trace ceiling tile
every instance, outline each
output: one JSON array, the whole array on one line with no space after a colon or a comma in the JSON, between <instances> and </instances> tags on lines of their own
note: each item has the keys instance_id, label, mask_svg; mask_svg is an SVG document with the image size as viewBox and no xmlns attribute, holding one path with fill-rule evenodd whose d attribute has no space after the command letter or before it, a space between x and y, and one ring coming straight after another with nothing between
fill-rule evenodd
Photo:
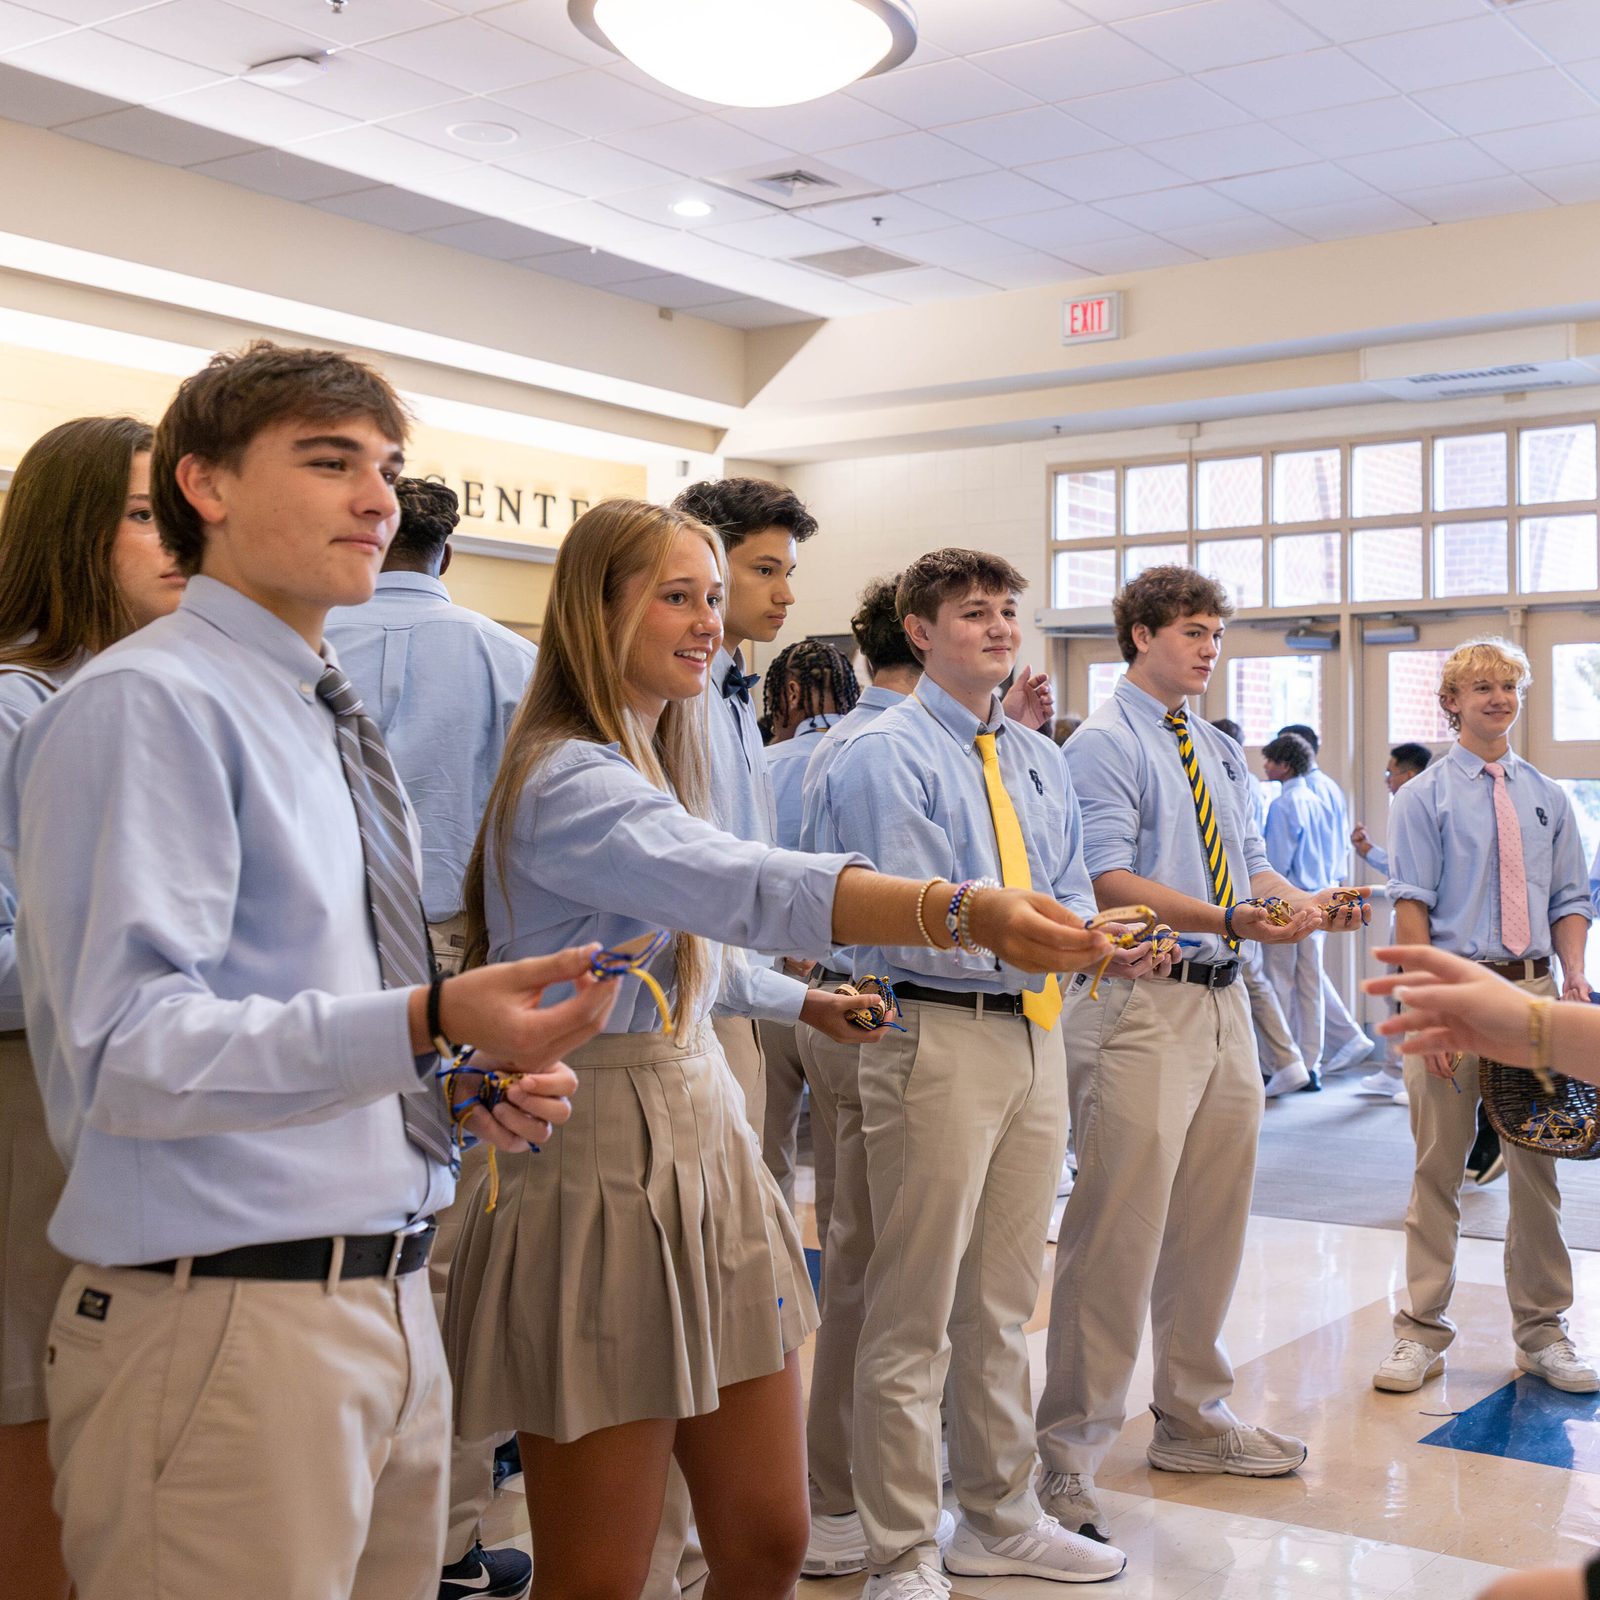
<instances>
[{"instance_id":1,"label":"ceiling tile","mask_svg":"<svg viewBox=\"0 0 1600 1600\"><path fill-rule=\"evenodd\" d=\"M1524 178L1560 204L1579 204L1600 200L1600 160L1524 173Z\"/></svg>"},{"instance_id":2,"label":"ceiling tile","mask_svg":"<svg viewBox=\"0 0 1600 1600\"><path fill-rule=\"evenodd\" d=\"M1447 186L1402 193L1399 197L1407 205L1436 222L1447 222L1499 215L1548 207L1552 201L1531 184L1518 177L1508 175Z\"/></svg>"},{"instance_id":3,"label":"ceiling tile","mask_svg":"<svg viewBox=\"0 0 1600 1600\"><path fill-rule=\"evenodd\" d=\"M545 242L546 236L508 221L496 218L479 218L475 220L419 231L414 236L488 258L507 261L528 257L537 247Z\"/></svg>"},{"instance_id":4,"label":"ceiling tile","mask_svg":"<svg viewBox=\"0 0 1600 1600\"><path fill-rule=\"evenodd\" d=\"M1019 110L1037 103L1031 94L961 59L950 59L919 67L902 69L855 83L849 91L850 96L895 116L914 127L931 127Z\"/></svg>"},{"instance_id":5,"label":"ceiling tile","mask_svg":"<svg viewBox=\"0 0 1600 1600\"><path fill-rule=\"evenodd\" d=\"M1138 234L1125 238L1084 244L1073 247L1071 260L1088 273L1107 275L1149 270L1194 262L1200 258L1197 254L1169 241L1146 234Z\"/></svg>"},{"instance_id":6,"label":"ceiling tile","mask_svg":"<svg viewBox=\"0 0 1600 1600\"><path fill-rule=\"evenodd\" d=\"M709 304L727 301L728 288L675 274L654 274L649 279L620 282L610 286L610 292L660 307L691 310Z\"/></svg>"},{"instance_id":7,"label":"ceiling tile","mask_svg":"<svg viewBox=\"0 0 1600 1600\"><path fill-rule=\"evenodd\" d=\"M1323 43L1322 37L1267 0L1205 0L1201 3L1120 24L1117 31L1172 65L1191 73L1313 49Z\"/></svg>"},{"instance_id":8,"label":"ceiling tile","mask_svg":"<svg viewBox=\"0 0 1600 1600\"><path fill-rule=\"evenodd\" d=\"M1136 196L1117 197L1101 202L1100 209L1140 230L1174 236L1175 230L1249 218L1250 214L1244 207L1206 187L1190 186L1185 188L1164 190Z\"/></svg>"},{"instance_id":9,"label":"ceiling tile","mask_svg":"<svg viewBox=\"0 0 1600 1600\"><path fill-rule=\"evenodd\" d=\"M1177 75L1172 67L1136 44L1105 27L1094 27L1034 42L980 53L972 58L975 64L1046 101L1058 101L1169 79Z\"/></svg>"},{"instance_id":10,"label":"ceiling tile","mask_svg":"<svg viewBox=\"0 0 1600 1600\"><path fill-rule=\"evenodd\" d=\"M72 123L60 131L101 146L171 165L186 166L254 150L254 144L140 106Z\"/></svg>"},{"instance_id":11,"label":"ceiling tile","mask_svg":"<svg viewBox=\"0 0 1600 1600\"><path fill-rule=\"evenodd\" d=\"M1038 287L1065 282L1076 276L1076 269L1063 260L1043 252L1031 250L992 260L986 260L969 268L970 274L998 288L1010 290Z\"/></svg>"},{"instance_id":12,"label":"ceiling tile","mask_svg":"<svg viewBox=\"0 0 1600 1600\"><path fill-rule=\"evenodd\" d=\"M471 159L497 164L573 141L571 132L484 97L471 97L452 100L382 121L380 127ZM456 138L449 129L467 123L494 123L515 133L516 139L500 144L478 144Z\"/></svg>"},{"instance_id":13,"label":"ceiling tile","mask_svg":"<svg viewBox=\"0 0 1600 1600\"><path fill-rule=\"evenodd\" d=\"M1060 253L1076 260L1075 248L1081 244L1122 237L1140 231L1138 226L1091 206L1078 205L1021 217L1000 220L991 225L991 231L1018 242L1051 253Z\"/></svg>"},{"instance_id":14,"label":"ceiling tile","mask_svg":"<svg viewBox=\"0 0 1600 1600\"><path fill-rule=\"evenodd\" d=\"M873 243L946 228L951 220L947 215L899 194L885 194L809 208L807 215L827 227L839 230L857 239Z\"/></svg>"},{"instance_id":15,"label":"ceiling tile","mask_svg":"<svg viewBox=\"0 0 1600 1600\"><path fill-rule=\"evenodd\" d=\"M1538 125L1484 134L1477 138L1476 143L1513 171L1562 166L1600 159L1600 107L1596 114Z\"/></svg>"},{"instance_id":16,"label":"ceiling tile","mask_svg":"<svg viewBox=\"0 0 1600 1600\"><path fill-rule=\"evenodd\" d=\"M330 110L287 97L251 83L228 79L161 101L161 111L261 145L276 145L352 126L351 120Z\"/></svg>"},{"instance_id":17,"label":"ceiling tile","mask_svg":"<svg viewBox=\"0 0 1600 1600\"><path fill-rule=\"evenodd\" d=\"M1503 175L1504 167L1477 145L1465 140L1454 139L1382 153L1349 158L1341 162L1345 167L1377 188L1391 194L1410 189L1428 189Z\"/></svg>"},{"instance_id":18,"label":"ceiling tile","mask_svg":"<svg viewBox=\"0 0 1600 1600\"><path fill-rule=\"evenodd\" d=\"M1076 116L1127 144L1191 135L1248 121L1247 114L1193 80L1185 80L1126 89L1073 101L1069 109Z\"/></svg>"},{"instance_id":19,"label":"ceiling tile","mask_svg":"<svg viewBox=\"0 0 1600 1600\"><path fill-rule=\"evenodd\" d=\"M539 229L574 244L623 253L640 240L674 237L672 231L661 227L657 222L621 212L609 202L575 200L567 204L536 213Z\"/></svg>"},{"instance_id":20,"label":"ceiling tile","mask_svg":"<svg viewBox=\"0 0 1600 1600\"><path fill-rule=\"evenodd\" d=\"M457 91L420 74L409 72L353 50L338 53L329 58L326 70L309 83L277 91L289 97L364 120L387 118L459 98Z\"/></svg>"},{"instance_id":21,"label":"ceiling tile","mask_svg":"<svg viewBox=\"0 0 1600 1600\"><path fill-rule=\"evenodd\" d=\"M601 137L681 119L690 114L680 102L623 81L606 72L592 70L569 73L520 88L498 91L493 99L583 136Z\"/></svg>"},{"instance_id":22,"label":"ceiling tile","mask_svg":"<svg viewBox=\"0 0 1600 1600\"><path fill-rule=\"evenodd\" d=\"M942 268L927 267L918 269L875 275L866 280L876 292L906 304L929 304L990 295L995 292L992 286Z\"/></svg>"},{"instance_id":23,"label":"ceiling tile","mask_svg":"<svg viewBox=\"0 0 1600 1600\"><path fill-rule=\"evenodd\" d=\"M1179 5L1195 3L1195 0L1147 0L1073 0L1075 4L1097 22L1118 23L1133 18L1176 9Z\"/></svg>"},{"instance_id":24,"label":"ceiling tile","mask_svg":"<svg viewBox=\"0 0 1600 1600\"><path fill-rule=\"evenodd\" d=\"M569 203L574 197L570 193L493 166L476 165L464 170L453 170L415 179L410 185L420 192L461 205L495 218L519 218L555 205Z\"/></svg>"},{"instance_id":25,"label":"ceiling tile","mask_svg":"<svg viewBox=\"0 0 1600 1600\"><path fill-rule=\"evenodd\" d=\"M1054 107L1038 106L1028 109L939 128L940 137L1000 165L1009 166L1082 154L1105 149L1115 142L1109 136Z\"/></svg>"},{"instance_id":26,"label":"ceiling tile","mask_svg":"<svg viewBox=\"0 0 1600 1600\"><path fill-rule=\"evenodd\" d=\"M1213 259L1306 245L1306 238L1265 217L1248 217L1234 222L1221 222L1194 227L1164 230L1165 237L1200 256Z\"/></svg>"},{"instance_id":27,"label":"ceiling tile","mask_svg":"<svg viewBox=\"0 0 1600 1600\"><path fill-rule=\"evenodd\" d=\"M908 236L897 240L893 247L896 253L908 256L924 264L960 269L974 268L976 264L999 258L1017 256L1020 250L1017 243L976 225L965 224Z\"/></svg>"},{"instance_id":28,"label":"ceiling tile","mask_svg":"<svg viewBox=\"0 0 1600 1600\"><path fill-rule=\"evenodd\" d=\"M1374 195L1370 198L1324 206L1283 211L1277 218L1285 225L1316 240L1325 241L1428 226L1428 219L1392 198Z\"/></svg>"},{"instance_id":29,"label":"ceiling tile","mask_svg":"<svg viewBox=\"0 0 1600 1600\"><path fill-rule=\"evenodd\" d=\"M312 30L250 12L218 0L171 0L100 24L99 31L223 73L239 74L252 64L294 55L325 52L328 44Z\"/></svg>"},{"instance_id":30,"label":"ceiling tile","mask_svg":"<svg viewBox=\"0 0 1600 1600\"><path fill-rule=\"evenodd\" d=\"M1275 122L1278 129L1319 155L1334 159L1447 139L1451 130L1410 101L1396 97L1377 101L1286 116Z\"/></svg>"},{"instance_id":31,"label":"ceiling tile","mask_svg":"<svg viewBox=\"0 0 1600 1600\"><path fill-rule=\"evenodd\" d=\"M496 163L509 170L585 198L590 198L674 183L677 176L671 170L590 139L524 155L503 157Z\"/></svg>"},{"instance_id":32,"label":"ceiling tile","mask_svg":"<svg viewBox=\"0 0 1600 1600\"><path fill-rule=\"evenodd\" d=\"M1416 96L1416 102L1460 134L1473 135L1592 114L1600 110L1595 99L1558 70L1551 68L1422 92Z\"/></svg>"},{"instance_id":33,"label":"ceiling tile","mask_svg":"<svg viewBox=\"0 0 1600 1600\"><path fill-rule=\"evenodd\" d=\"M1481 16L1484 8L1481 0L1277 0L1284 9L1296 15L1332 40L1346 41Z\"/></svg>"},{"instance_id":34,"label":"ceiling tile","mask_svg":"<svg viewBox=\"0 0 1600 1600\"><path fill-rule=\"evenodd\" d=\"M28 9L80 24L94 25L109 17L125 13L142 5L149 5L153 0L29 0Z\"/></svg>"},{"instance_id":35,"label":"ceiling tile","mask_svg":"<svg viewBox=\"0 0 1600 1600\"><path fill-rule=\"evenodd\" d=\"M916 9L919 33L957 56L1032 41L1088 26L1094 19L1065 0L984 0L980 5L971 0L917 0Z\"/></svg>"},{"instance_id":36,"label":"ceiling tile","mask_svg":"<svg viewBox=\"0 0 1600 1600\"><path fill-rule=\"evenodd\" d=\"M719 113L721 119L747 132L798 152L811 152L849 143L859 143L912 130L906 122L847 94L839 93L799 106L767 108L726 108Z\"/></svg>"},{"instance_id":37,"label":"ceiling tile","mask_svg":"<svg viewBox=\"0 0 1600 1600\"><path fill-rule=\"evenodd\" d=\"M1565 71L1589 92L1600 98L1600 59L1568 64Z\"/></svg>"},{"instance_id":38,"label":"ceiling tile","mask_svg":"<svg viewBox=\"0 0 1600 1600\"><path fill-rule=\"evenodd\" d=\"M1473 19L1427 27L1350 44L1351 53L1398 89L1411 92L1547 66L1546 59L1500 16L1482 16Z\"/></svg>"},{"instance_id":39,"label":"ceiling tile","mask_svg":"<svg viewBox=\"0 0 1600 1600\"><path fill-rule=\"evenodd\" d=\"M123 101L0 63L0 103L7 119L40 127L50 127L126 107Z\"/></svg>"},{"instance_id":40,"label":"ceiling tile","mask_svg":"<svg viewBox=\"0 0 1600 1600\"><path fill-rule=\"evenodd\" d=\"M67 21L0 0L0 51L7 51L69 32L71 24Z\"/></svg>"},{"instance_id":41,"label":"ceiling tile","mask_svg":"<svg viewBox=\"0 0 1600 1600\"><path fill-rule=\"evenodd\" d=\"M1282 211L1377 198L1372 187L1342 168L1328 163L1314 163L1223 180L1212 185L1212 190L1253 209L1275 217Z\"/></svg>"},{"instance_id":42,"label":"ceiling tile","mask_svg":"<svg viewBox=\"0 0 1600 1600\"><path fill-rule=\"evenodd\" d=\"M473 166L467 157L453 155L380 128L359 126L296 142L294 153L365 176L373 180L414 186L426 177Z\"/></svg>"},{"instance_id":43,"label":"ceiling tile","mask_svg":"<svg viewBox=\"0 0 1600 1600\"><path fill-rule=\"evenodd\" d=\"M606 66L618 59L615 53L589 39L569 20L565 3L552 4L550 0L521 0L521 3L497 6L488 10L475 6L484 22L580 63ZM458 0L447 0L454 5Z\"/></svg>"},{"instance_id":44,"label":"ceiling tile","mask_svg":"<svg viewBox=\"0 0 1600 1600\"><path fill-rule=\"evenodd\" d=\"M848 236L803 218L781 214L721 224L704 230L702 237L767 258L787 258L820 251L851 247L855 241Z\"/></svg>"},{"instance_id":45,"label":"ceiling tile","mask_svg":"<svg viewBox=\"0 0 1600 1600\"><path fill-rule=\"evenodd\" d=\"M756 200L687 178L677 178L665 183L608 196L605 204L615 212L685 235L728 222L772 215L774 208ZM711 213L706 218L679 218L669 208L682 199L700 199L712 207Z\"/></svg>"},{"instance_id":46,"label":"ceiling tile","mask_svg":"<svg viewBox=\"0 0 1600 1600\"><path fill-rule=\"evenodd\" d=\"M6 54L9 62L16 67L54 77L83 88L121 98L131 86L137 85L140 100L150 101L217 81L218 72L192 65L99 32L81 31L57 36Z\"/></svg>"},{"instance_id":47,"label":"ceiling tile","mask_svg":"<svg viewBox=\"0 0 1600 1600\"><path fill-rule=\"evenodd\" d=\"M348 173L305 160L280 150L258 150L252 152L192 166L191 171L261 193L301 202L324 198L349 191L362 180Z\"/></svg>"},{"instance_id":48,"label":"ceiling tile","mask_svg":"<svg viewBox=\"0 0 1600 1600\"><path fill-rule=\"evenodd\" d=\"M425 73L445 83L473 93L486 93L541 81L571 71L571 60L470 17L461 17L374 42L366 47L368 53L397 66Z\"/></svg>"},{"instance_id":49,"label":"ceiling tile","mask_svg":"<svg viewBox=\"0 0 1600 1600\"><path fill-rule=\"evenodd\" d=\"M526 263L532 270L595 287L637 279L642 271L639 262L602 250L591 248L576 248L529 258Z\"/></svg>"},{"instance_id":50,"label":"ceiling tile","mask_svg":"<svg viewBox=\"0 0 1600 1600\"><path fill-rule=\"evenodd\" d=\"M1544 4L1524 5L1508 15L1508 20L1554 60L1561 62L1584 60L1600 54L1600 11L1588 0L1545 0Z\"/></svg>"},{"instance_id":51,"label":"ceiling tile","mask_svg":"<svg viewBox=\"0 0 1600 1600\"><path fill-rule=\"evenodd\" d=\"M695 313L698 318L749 331L771 327L784 326L816 320L811 314L763 300L751 298L743 298L698 308Z\"/></svg>"},{"instance_id":52,"label":"ceiling tile","mask_svg":"<svg viewBox=\"0 0 1600 1600\"><path fill-rule=\"evenodd\" d=\"M1389 85L1343 50L1328 48L1276 60L1233 67L1203 74L1198 81L1242 108L1259 117L1275 117L1382 98L1390 93Z\"/></svg>"},{"instance_id":53,"label":"ceiling tile","mask_svg":"<svg viewBox=\"0 0 1600 1600\"><path fill-rule=\"evenodd\" d=\"M1146 147L1148 155L1194 179L1209 181L1306 164L1313 160L1311 153L1269 125L1254 123L1239 127L1217 130L1188 138L1159 141Z\"/></svg>"},{"instance_id":54,"label":"ceiling tile","mask_svg":"<svg viewBox=\"0 0 1600 1600\"><path fill-rule=\"evenodd\" d=\"M793 152L706 114L645 129L629 130L610 136L607 142L618 148L684 174L702 178L773 159L781 164L792 160Z\"/></svg>"},{"instance_id":55,"label":"ceiling tile","mask_svg":"<svg viewBox=\"0 0 1600 1600\"><path fill-rule=\"evenodd\" d=\"M992 169L992 163L931 133L917 132L825 151L829 163L868 180L895 190L970 175Z\"/></svg>"},{"instance_id":56,"label":"ceiling tile","mask_svg":"<svg viewBox=\"0 0 1600 1600\"><path fill-rule=\"evenodd\" d=\"M315 32L336 49L349 49L394 34L450 20L459 14L434 0L383 0L378 4L353 3L337 14L326 3L310 3L306 0L232 0L240 8Z\"/></svg>"},{"instance_id":57,"label":"ceiling tile","mask_svg":"<svg viewBox=\"0 0 1600 1600\"><path fill-rule=\"evenodd\" d=\"M357 191L312 203L319 209L401 232L415 232L452 223L477 220L470 210L399 187L381 186Z\"/></svg>"},{"instance_id":58,"label":"ceiling tile","mask_svg":"<svg viewBox=\"0 0 1600 1600\"><path fill-rule=\"evenodd\" d=\"M1180 185L1188 181L1185 175L1139 151L1124 148L1030 166L1025 169L1027 175L1075 200L1090 201Z\"/></svg>"},{"instance_id":59,"label":"ceiling tile","mask_svg":"<svg viewBox=\"0 0 1600 1600\"><path fill-rule=\"evenodd\" d=\"M1061 198L1056 191L1015 172L1001 171L914 188L909 191L909 197L955 217L974 222L1059 207Z\"/></svg>"}]
</instances>

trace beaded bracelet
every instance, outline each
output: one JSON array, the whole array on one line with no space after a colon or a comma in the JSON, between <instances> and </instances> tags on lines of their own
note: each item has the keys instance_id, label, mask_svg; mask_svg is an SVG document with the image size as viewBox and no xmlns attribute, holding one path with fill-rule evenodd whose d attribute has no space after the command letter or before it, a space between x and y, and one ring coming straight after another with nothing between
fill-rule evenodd
<instances>
[{"instance_id":1,"label":"beaded bracelet","mask_svg":"<svg viewBox=\"0 0 1600 1600\"><path fill-rule=\"evenodd\" d=\"M976 878L967 880L958 885L946 914L946 926L955 947L970 954L993 957L994 952L976 941L971 934L971 913L978 891L1002 887L994 878Z\"/></svg>"},{"instance_id":2,"label":"beaded bracelet","mask_svg":"<svg viewBox=\"0 0 1600 1600\"><path fill-rule=\"evenodd\" d=\"M916 903L916 920L918 928L927 946L931 948L940 948L929 931L924 918L924 905L928 891L944 880L934 876L922 884Z\"/></svg>"}]
</instances>

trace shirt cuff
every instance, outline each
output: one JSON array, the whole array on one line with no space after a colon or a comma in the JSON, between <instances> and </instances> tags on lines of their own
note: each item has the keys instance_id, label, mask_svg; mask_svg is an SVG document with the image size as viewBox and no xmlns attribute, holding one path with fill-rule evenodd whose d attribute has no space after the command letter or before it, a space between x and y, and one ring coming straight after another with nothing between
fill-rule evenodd
<instances>
[{"instance_id":1,"label":"shirt cuff","mask_svg":"<svg viewBox=\"0 0 1600 1600\"><path fill-rule=\"evenodd\" d=\"M431 1052L419 1057L412 1050L409 1017L409 988L339 998L332 1015L333 1037L332 1056L340 1082L354 1095L364 1099L391 1093L414 1092L429 1063L436 1059Z\"/></svg>"},{"instance_id":2,"label":"shirt cuff","mask_svg":"<svg viewBox=\"0 0 1600 1600\"><path fill-rule=\"evenodd\" d=\"M1436 907L1438 896L1436 891L1427 890L1399 879L1391 877L1387 885L1388 897L1392 902L1398 902L1403 900L1419 902L1431 911Z\"/></svg>"}]
</instances>

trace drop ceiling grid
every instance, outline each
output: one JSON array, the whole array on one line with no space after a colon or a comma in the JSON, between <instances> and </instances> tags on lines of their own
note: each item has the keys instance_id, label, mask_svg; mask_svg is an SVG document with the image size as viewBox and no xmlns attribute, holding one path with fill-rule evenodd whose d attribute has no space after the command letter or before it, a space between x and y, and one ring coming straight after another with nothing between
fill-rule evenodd
<instances>
[{"instance_id":1,"label":"drop ceiling grid","mask_svg":"<svg viewBox=\"0 0 1600 1600\"><path fill-rule=\"evenodd\" d=\"M784 306L822 315L978 293L1077 274L1105 273L1589 199L1600 160L1600 5L1584 0L1114 0L920 0L921 45L908 66L806 107L712 111L619 63L570 27L557 0L351 0L343 17L317 0L0 0L0 62L75 86L55 124L26 96L29 122L529 266L559 254L576 282L591 250L595 281L716 317L719 304L757 320ZM786 217L705 186L721 172L814 159L880 184L882 196ZM844 286L783 258L888 239L917 267ZM237 82L238 71L264 56L334 48L328 74L284 93ZM501 121L519 135L506 147L460 145L447 130L461 121ZM666 208L679 192L712 199L712 216L685 227ZM119 108L84 116L84 92L117 96Z\"/></svg>"}]
</instances>

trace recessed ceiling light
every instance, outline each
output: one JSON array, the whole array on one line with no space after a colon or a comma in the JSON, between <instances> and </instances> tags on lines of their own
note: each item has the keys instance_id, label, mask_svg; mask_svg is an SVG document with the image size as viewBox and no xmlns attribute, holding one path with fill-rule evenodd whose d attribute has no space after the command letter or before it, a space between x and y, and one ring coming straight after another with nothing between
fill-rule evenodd
<instances>
[{"instance_id":1,"label":"recessed ceiling light","mask_svg":"<svg viewBox=\"0 0 1600 1600\"><path fill-rule=\"evenodd\" d=\"M685 218L703 218L712 214L715 207L701 199L688 198L672 203L669 208L673 214Z\"/></svg>"},{"instance_id":2,"label":"recessed ceiling light","mask_svg":"<svg viewBox=\"0 0 1600 1600\"><path fill-rule=\"evenodd\" d=\"M467 121L447 126L447 133L458 140L471 144L484 145L503 145L515 142L519 136L513 127L500 123L484 121Z\"/></svg>"},{"instance_id":3,"label":"recessed ceiling light","mask_svg":"<svg viewBox=\"0 0 1600 1600\"><path fill-rule=\"evenodd\" d=\"M327 69L327 51L276 58L248 66L240 76L248 82L275 87L295 87L312 81Z\"/></svg>"}]
</instances>

